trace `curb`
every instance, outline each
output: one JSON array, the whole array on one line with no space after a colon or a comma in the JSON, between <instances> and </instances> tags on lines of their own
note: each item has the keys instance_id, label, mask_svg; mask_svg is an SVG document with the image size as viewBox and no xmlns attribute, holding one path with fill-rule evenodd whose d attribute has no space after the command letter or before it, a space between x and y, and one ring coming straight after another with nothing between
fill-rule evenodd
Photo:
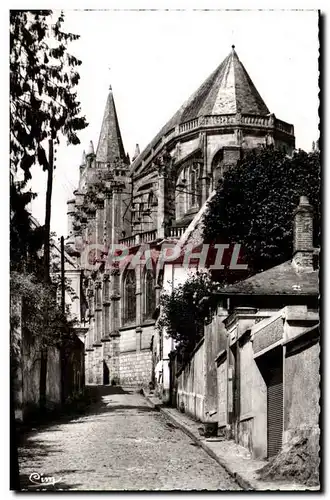
<instances>
[{"instance_id":1,"label":"curb","mask_svg":"<svg viewBox=\"0 0 330 500\"><path fill-rule=\"evenodd\" d=\"M232 478L245 490L249 491L254 490L258 490L258 487L245 479L239 473L235 472L227 462L222 458L217 455L207 444L199 438L185 425L177 419L160 403L153 403L149 398L143 390L143 394L149 406L162 413L167 418L171 420L187 435L210 456L221 465Z\"/></svg>"}]
</instances>

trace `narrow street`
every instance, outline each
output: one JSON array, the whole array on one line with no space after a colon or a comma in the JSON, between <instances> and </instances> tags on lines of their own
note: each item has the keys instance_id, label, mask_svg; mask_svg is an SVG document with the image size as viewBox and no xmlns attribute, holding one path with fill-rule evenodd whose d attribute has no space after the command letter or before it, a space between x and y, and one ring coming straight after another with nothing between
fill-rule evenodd
<instances>
[{"instance_id":1,"label":"narrow street","mask_svg":"<svg viewBox=\"0 0 330 500\"><path fill-rule=\"evenodd\" d=\"M26 438L19 448L20 472L23 488L30 491L45 490L169 490L240 490L240 488L222 467L193 442L190 438L158 412L149 407L143 396L132 391L114 387L106 387L99 389L101 395L100 400L87 415L70 420L66 420L32 431Z\"/></svg>"}]
</instances>

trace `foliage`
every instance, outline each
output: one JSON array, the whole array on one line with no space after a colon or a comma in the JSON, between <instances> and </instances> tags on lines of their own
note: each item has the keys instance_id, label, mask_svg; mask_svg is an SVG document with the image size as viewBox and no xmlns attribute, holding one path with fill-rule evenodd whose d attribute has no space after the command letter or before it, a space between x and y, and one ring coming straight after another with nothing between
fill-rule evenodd
<instances>
[{"instance_id":1,"label":"foliage","mask_svg":"<svg viewBox=\"0 0 330 500\"><path fill-rule=\"evenodd\" d=\"M223 242L234 243L240 243L244 252L245 259L252 271L257 272L274 266L292 257L293 239L293 213L299 202L299 198L303 195L307 196L314 209L314 245L320 245L320 154L318 150L308 153L300 150L294 153L292 158L277 150L268 147L263 149L249 151L238 163L236 167L225 172L223 179L219 182L215 196L210 202L204 218L204 238L206 242L217 241L220 235Z\"/></svg>"},{"instance_id":2,"label":"foliage","mask_svg":"<svg viewBox=\"0 0 330 500\"><path fill-rule=\"evenodd\" d=\"M10 278L10 297L11 311L10 318L11 342L12 354L16 353L18 340L15 333L20 324L24 329L26 337L30 339L29 345L37 342L40 348L60 344L62 340L66 340L70 339L73 322L68 321L66 315L62 313L56 295L56 286L40 282L36 276L32 274L24 274L19 272L13 271ZM47 316L47 322L44 321Z\"/></svg>"},{"instance_id":3,"label":"foliage","mask_svg":"<svg viewBox=\"0 0 330 500\"><path fill-rule=\"evenodd\" d=\"M10 188L10 257L11 269L31 272L35 269L35 265L39 259L38 252L41 248L44 236L44 230L43 226L33 227L30 214L26 207L35 196L31 191L22 192L20 184L14 182L11 177Z\"/></svg>"},{"instance_id":4,"label":"foliage","mask_svg":"<svg viewBox=\"0 0 330 500\"><path fill-rule=\"evenodd\" d=\"M69 42L79 39L78 35L63 32L61 28L64 21L63 12L54 24L51 10L30 11L18 10L11 10L10 15L10 109L11 125L10 136L11 152L10 159L12 172L16 173L19 166L24 173L24 182L28 181L31 177L31 166L37 162L44 170L48 170L48 162L45 150L42 144L45 139L53 139L59 143L60 133L67 138L68 144L79 144L79 139L76 132L87 127L86 119L80 115L81 110L75 90L80 78L79 73L75 70L82 62L66 51Z\"/></svg>"},{"instance_id":5,"label":"foliage","mask_svg":"<svg viewBox=\"0 0 330 500\"><path fill-rule=\"evenodd\" d=\"M167 334L176 341L176 351L181 354L184 358L193 350L195 346L204 334L203 328L205 317L208 316L209 312L202 299L211 295L219 285L211 280L209 273L205 271L198 271L193 274L183 283L174 288L171 293L163 293L160 298L161 313L157 323L159 329L165 328Z\"/></svg>"}]
</instances>

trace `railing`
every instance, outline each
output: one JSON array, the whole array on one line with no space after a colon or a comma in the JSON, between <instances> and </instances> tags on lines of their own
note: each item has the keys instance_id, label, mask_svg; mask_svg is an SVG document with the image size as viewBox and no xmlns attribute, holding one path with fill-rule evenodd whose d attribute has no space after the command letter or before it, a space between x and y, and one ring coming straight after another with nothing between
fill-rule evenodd
<instances>
[{"instance_id":1,"label":"railing","mask_svg":"<svg viewBox=\"0 0 330 500\"><path fill-rule=\"evenodd\" d=\"M148 231L147 231L136 236L140 236L140 243L144 243L154 241L157 237L157 229L152 230Z\"/></svg>"},{"instance_id":2,"label":"railing","mask_svg":"<svg viewBox=\"0 0 330 500\"><path fill-rule=\"evenodd\" d=\"M271 127L272 125L272 119L269 117L262 117L250 115L242 115L241 118L241 123L245 125L254 125L266 127Z\"/></svg>"},{"instance_id":3,"label":"railing","mask_svg":"<svg viewBox=\"0 0 330 500\"><path fill-rule=\"evenodd\" d=\"M132 235L132 236L127 237L120 239L119 238L119 243L123 244L130 247L135 245L136 235Z\"/></svg>"},{"instance_id":4,"label":"railing","mask_svg":"<svg viewBox=\"0 0 330 500\"><path fill-rule=\"evenodd\" d=\"M183 235L187 227L188 226L183 226L185 227L170 227L169 230L169 237L179 238L180 237Z\"/></svg>"},{"instance_id":5,"label":"railing","mask_svg":"<svg viewBox=\"0 0 330 500\"><path fill-rule=\"evenodd\" d=\"M199 118L199 122L200 126L210 126L227 125L231 125L236 123L237 122L236 117L236 115L208 115L210 116L201 117Z\"/></svg>"},{"instance_id":6,"label":"railing","mask_svg":"<svg viewBox=\"0 0 330 500\"><path fill-rule=\"evenodd\" d=\"M184 123L179 126L179 134L192 130L199 127L237 125L247 125L274 128L293 135L294 131L293 126L275 118L272 115L264 117L252 115L227 114L229 115L211 115L199 117Z\"/></svg>"},{"instance_id":7,"label":"railing","mask_svg":"<svg viewBox=\"0 0 330 500\"><path fill-rule=\"evenodd\" d=\"M294 133L294 129L293 125L289 124L286 123L278 119L276 119L275 124L275 128L277 129L293 135Z\"/></svg>"},{"instance_id":8,"label":"railing","mask_svg":"<svg viewBox=\"0 0 330 500\"><path fill-rule=\"evenodd\" d=\"M242 125L245 127L260 127L278 130L290 135L294 136L294 129L293 125L284 122L278 119L273 115L265 116L260 116L249 114L228 114L226 115L210 115L198 117L176 126L175 128L171 128L167 133L162 136L141 161L140 165L144 166L148 162L151 153L156 154L158 149L163 146L174 137L176 137L201 127L215 127L237 126Z\"/></svg>"},{"instance_id":9,"label":"railing","mask_svg":"<svg viewBox=\"0 0 330 500\"><path fill-rule=\"evenodd\" d=\"M199 119L197 118L194 119L184 123L179 126L179 133L182 133L198 127L199 123Z\"/></svg>"},{"instance_id":10,"label":"railing","mask_svg":"<svg viewBox=\"0 0 330 500\"><path fill-rule=\"evenodd\" d=\"M151 242L157 239L157 229L153 229L153 230L146 231L141 233L138 233L134 235L120 239L119 243L123 244L129 247L145 243Z\"/></svg>"}]
</instances>

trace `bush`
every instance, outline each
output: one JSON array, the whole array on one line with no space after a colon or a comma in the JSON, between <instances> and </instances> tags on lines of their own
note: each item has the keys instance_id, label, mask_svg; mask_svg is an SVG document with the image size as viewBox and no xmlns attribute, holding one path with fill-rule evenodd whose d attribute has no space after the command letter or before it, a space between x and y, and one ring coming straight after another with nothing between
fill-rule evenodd
<instances>
[{"instance_id":1,"label":"bush","mask_svg":"<svg viewBox=\"0 0 330 500\"><path fill-rule=\"evenodd\" d=\"M157 325L159 329L166 328L166 333L176 341L176 352L185 359L204 335L204 323L205 319L209 314L208 306L201 303L202 299L211 295L217 288L219 284L212 281L208 272L204 271L198 271L189 277L187 281L177 287L170 294L164 293L160 297L161 313Z\"/></svg>"},{"instance_id":2,"label":"bush","mask_svg":"<svg viewBox=\"0 0 330 500\"><path fill-rule=\"evenodd\" d=\"M204 219L204 240L209 243L217 241L220 236L223 243L238 243L242 245L243 255L251 270L255 272L261 271L291 259L293 242L293 213L299 202L300 196L306 195L314 208L314 243L317 247L320 243L320 224L321 218L320 197L320 154L317 150L309 153L299 150L290 158L283 152L268 147L263 149L248 151L235 167L225 172L218 185L215 196L209 203Z\"/></svg>"}]
</instances>

